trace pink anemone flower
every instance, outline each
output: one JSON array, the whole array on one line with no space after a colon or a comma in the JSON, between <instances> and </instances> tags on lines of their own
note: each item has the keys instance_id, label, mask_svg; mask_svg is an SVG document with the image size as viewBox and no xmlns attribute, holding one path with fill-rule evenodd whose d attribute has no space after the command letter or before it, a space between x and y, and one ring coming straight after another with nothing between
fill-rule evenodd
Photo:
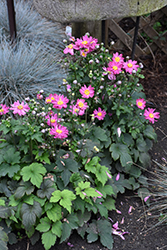
<instances>
[{"instance_id":1,"label":"pink anemone flower","mask_svg":"<svg viewBox=\"0 0 167 250\"><path fill-rule=\"evenodd\" d=\"M67 108L67 104L69 101L70 100L66 97L63 97L65 96L60 94L56 96L54 101L52 101L53 105L54 108L59 109L63 108Z\"/></svg>"},{"instance_id":2,"label":"pink anemone flower","mask_svg":"<svg viewBox=\"0 0 167 250\"><path fill-rule=\"evenodd\" d=\"M94 95L94 86L93 88L90 84L88 87L85 85L82 87L81 88L79 91L81 94L83 98L87 98L95 96Z\"/></svg>"},{"instance_id":3,"label":"pink anemone flower","mask_svg":"<svg viewBox=\"0 0 167 250\"><path fill-rule=\"evenodd\" d=\"M136 104L139 109L143 110L144 109L146 105L146 101L144 99L140 98L136 100Z\"/></svg>"},{"instance_id":4,"label":"pink anemone flower","mask_svg":"<svg viewBox=\"0 0 167 250\"><path fill-rule=\"evenodd\" d=\"M13 102L15 103L10 106L13 106L9 109L12 110L13 110L13 114L18 114L20 116L24 116L30 109L28 105L29 104L24 104L24 102L19 103L19 101L15 102Z\"/></svg>"},{"instance_id":5,"label":"pink anemone flower","mask_svg":"<svg viewBox=\"0 0 167 250\"><path fill-rule=\"evenodd\" d=\"M0 106L0 115L1 115L5 114L9 112L9 107L8 107L4 104L5 105L1 104L0 103L1 108Z\"/></svg>"},{"instance_id":6,"label":"pink anemone flower","mask_svg":"<svg viewBox=\"0 0 167 250\"><path fill-rule=\"evenodd\" d=\"M113 54L112 60L116 62L117 63L121 64L121 66L124 62L124 59L122 55L123 54L120 54L117 52Z\"/></svg>"},{"instance_id":7,"label":"pink anemone flower","mask_svg":"<svg viewBox=\"0 0 167 250\"><path fill-rule=\"evenodd\" d=\"M119 74L121 71L121 67L122 65L121 64L114 61L110 62L109 62L108 66L109 66L107 69L112 72L115 74L113 75Z\"/></svg>"},{"instance_id":8,"label":"pink anemone flower","mask_svg":"<svg viewBox=\"0 0 167 250\"><path fill-rule=\"evenodd\" d=\"M125 70L127 72L131 74L132 74L133 69L134 70L138 71L137 70L139 66L138 64L137 66L137 61L128 60L127 62L124 62L123 67Z\"/></svg>"},{"instance_id":9,"label":"pink anemone flower","mask_svg":"<svg viewBox=\"0 0 167 250\"><path fill-rule=\"evenodd\" d=\"M64 54L71 53L69 54L74 55L74 45L73 44L69 44L64 50L64 52L63 50Z\"/></svg>"},{"instance_id":10,"label":"pink anemone flower","mask_svg":"<svg viewBox=\"0 0 167 250\"><path fill-rule=\"evenodd\" d=\"M49 132L52 136L53 134L55 139L56 138L63 140L63 139L68 137L68 134L69 132L67 128L61 125L57 125L59 124L56 125L52 128L51 128Z\"/></svg>"},{"instance_id":11,"label":"pink anemone flower","mask_svg":"<svg viewBox=\"0 0 167 250\"><path fill-rule=\"evenodd\" d=\"M148 119L150 122L154 124L154 123L156 120L154 119L159 119L160 115L159 116L159 112L155 112L154 113L155 109L149 108L147 109L146 109L144 113L145 119Z\"/></svg>"},{"instance_id":12,"label":"pink anemone flower","mask_svg":"<svg viewBox=\"0 0 167 250\"><path fill-rule=\"evenodd\" d=\"M101 109L99 106L97 111L96 108L93 112L94 116L94 118L97 118L99 120L103 120L106 114L106 111Z\"/></svg>"}]
</instances>

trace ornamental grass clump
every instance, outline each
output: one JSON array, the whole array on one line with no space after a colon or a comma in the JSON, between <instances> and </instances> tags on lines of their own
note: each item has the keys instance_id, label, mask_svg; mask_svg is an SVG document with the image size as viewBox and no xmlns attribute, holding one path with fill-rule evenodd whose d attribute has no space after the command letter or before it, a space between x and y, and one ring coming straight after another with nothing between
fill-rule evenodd
<instances>
[{"instance_id":1,"label":"ornamental grass clump","mask_svg":"<svg viewBox=\"0 0 167 250\"><path fill-rule=\"evenodd\" d=\"M43 48L43 45L34 43L33 42L29 48L24 41L20 41L19 44L11 45L4 39L0 44L0 56L1 60L0 67L0 77L1 81L0 90L0 101L9 105L15 101L24 99L28 96L31 98L35 97L36 93L42 88L46 92L48 93L52 91L61 92L62 89L60 85L62 78L62 74L63 72L57 62L59 59L60 54L54 55L47 49Z\"/></svg>"},{"instance_id":2,"label":"ornamental grass clump","mask_svg":"<svg viewBox=\"0 0 167 250\"><path fill-rule=\"evenodd\" d=\"M35 10L31 1L17 0L18 1L14 1L16 24L17 36L17 42L18 42L23 39L29 46L32 42L34 43L38 43L43 44L44 47L49 47L49 49L53 48L57 48L60 53L60 48L63 48L63 44L62 41L64 36L60 25L56 24L51 21L49 21L45 18L42 18L39 13ZM3 36L7 37L8 41L10 40L9 19L8 20L7 4L6 0L0 0L0 24L1 36Z\"/></svg>"},{"instance_id":3,"label":"ornamental grass clump","mask_svg":"<svg viewBox=\"0 0 167 250\"><path fill-rule=\"evenodd\" d=\"M24 230L33 245L41 237L44 248L48 250L55 244L58 238L60 243L67 240L75 228L82 238L86 237L89 244L99 239L103 246L113 249L113 234L119 235L124 239L125 232L118 231L118 222L111 223L112 219L108 217L108 211L116 210L115 200L119 192L124 193L126 188L133 190L138 189L147 182L140 170L136 165L141 162L145 169L149 160L148 152L156 135L150 123L154 123L160 115L154 110L147 109L142 86L138 82L139 77L144 77L140 73L140 68L136 61L124 59L122 55L116 53L112 55L91 36L86 35L80 39L70 38L73 42L64 49L66 56L62 62L68 74L67 79L63 79L64 92L61 93L40 89L34 98L27 97L22 100L14 100L10 103L1 102L0 109L1 122L0 127L0 210L0 233L4 239L1 243L5 246L7 237L1 227L5 228L10 243L16 242L18 238L13 235L14 230Z\"/></svg>"}]
</instances>

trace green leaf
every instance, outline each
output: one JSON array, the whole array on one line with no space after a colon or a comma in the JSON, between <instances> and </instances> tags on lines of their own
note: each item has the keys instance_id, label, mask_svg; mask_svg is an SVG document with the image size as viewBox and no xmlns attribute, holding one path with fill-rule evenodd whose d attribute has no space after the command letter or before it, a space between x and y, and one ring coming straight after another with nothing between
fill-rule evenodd
<instances>
[{"instance_id":1,"label":"green leaf","mask_svg":"<svg viewBox=\"0 0 167 250\"><path fill-rule=\"evenodd\" d=\"M130 155L131 154L125 153L121 153L120 160L122 166L125 167L127 168L125 169L130 169L130 167L133 163L133 161Z\"/></svg>"},{"instance_id":2,"label":"green leaf","mask_svg":"<svg viewBox=\"0 0 167 250\"><path fill-rule=\"evenodd\" d=\"M89 226L86 231L87 231L88 235L87 236L88 243L90 243L95 242L98 238L98 230L97 225L95 220L92 220L94 221L90 224L89 225Z\"/></svg>"},{"instance_id":3,"label":"green leaf","mask_svg":"<svg viewBox=\"0 0 167 250\"><path fill-rule=\"evenodd\" d=\"M29 195L34 191L35 187L29 182L25 182L21 181L20 184L20 185L16 190L14 194L15 199L19 199L23 197L25 194Z\"/></svg>"},{"instance_id":4,"label":"green leaf","mask_svg":"<svg viewBox=\"0 0 167 250\"><path fill-rule=\"evenodd\" d=\"M42 235L42 243L44 246L45 250L49 250L51 247L52 246L56 243L57 236L54 234L53 234L51 230L47 232L44 232Z\"/></svg>"},{"instance_id":5,"label":"green leaf","mask_svg":"<svg viewBox=\"0 0 167 250\"><path fill-rule=\"evenodd\" d=\"M51 231L53 232L51 233L53 233L60 238L62 234L62 222L61 221L57 221L53 223Z\"/></svg>"},{"instance_id":6,"label":"green leaf","mask_svg":"<svg viewBox=\"0 0 167 250\"><path fill-rule=\"evenodd\" d=\"M108 209L106 208L107 207L102 204L96 203L95 205L98 209L101 216L106 218L107 220L108 216Z\"/></svg>"},{"instance_id":7,"label":"green leaf","mask_svg":"<svg viewBox=\"0 0 167 250\"><path fill-rule=\"evenodd\" d=\"M64 189L63 191L57 190L52 193L52 198L51 196L50 202L58 202L60 199L60 205L67 209L69 213L71 213L72 201L76 199L76 197L74 193L72 191Z\"/></svg>"},{"instance_id":8,"label":"green leaf","mask_svg":"<svg viewBox=\"0 0 167 250\"><path fill-rule=\"evenodd\" d=\"M44 152L42 155L36 154L36 155L35 159L40 160L41 162L45 161L43 162L50 164L50 159L49 158L50 156L48 152Z\"/></svg>"},{"instance_id":9,"label":"green leaf","mask_svg":"<svg viewBox=\"0 0 167 250\"><path fill-rule=\"evenodd\" d=\"M107 196L104 202L103 203L103 204L109 211L114 210L116 210L115 205L115 201L112 197L108 196Z\"/></svg>"},{"instance_id":10,"label":"green leaf","mask_svg":"<svg viewBox=\"0 0 167 250\"><path fill-rule=\"evenodd\" d=\"M111 223L106 220L102 220L102 219L97 221L97 225L100 237L100 240L103 246L107 247L109 249L113 249L113 243L112 232L112 228Z\"/></svg>"},{"instance_id":11,"label":"green leaf","mask_svg":"<svg viewBox=\"0 0 167 250\"><path fill-rule=\"evenodd\" d=\"M0 227L0 249L3 250L8 250L7 244L8 240L8 237L6 233L4 232L2 227Z\"/></svg>"},{"instance_id":12,"label":"green leaf","mask_svg":"<svg viewBox=\"0 0 167 250\"><path fill-rule=\"evenodd\" d=\"M149 166L150 162L150 157L148 153L143 153L145 152L139 154L139 159L143 166L145 167Z\"/></svg>"},{"instance_id":13,"label":"green leaf","mask_svg":"<svg viewBox=\"0 0 167 250\"><path fill-rule=\"evenodd\" d=\"M79 211L77 212L78 222L79 226L82 227L85 223L89 221L91 217L91 213L86 210L83 214L81 211Z\"/></svg>"},{"instance_id":14,"label":"green leaf","mask_svg":"<svg viewBox=\"0 0 167 250\"><path fill-rule=\"evenodd\" d=\"M145 141L143 140L145 139L138 138L136 141L136 145L138 150L141 152L145 152L147 150L147 146Z\"/></svg>"},{"instance_id":15,"label":"green leaf","mask_svg":"<svg viewBox=\"0 0 167 250\"><path fill-rule=\"evenodd\" d=\"M94 127L93 132L93 133L95 137L96 138L100 140L101 141L108 141L108 138L106 134L105 130L100 127Z\"/></svg>"},{"instance_id":16,"label":"green leaf","mask_svg":"<svg viewBox=\"0 0 167 250\"><path fill-rule=\"evenodd\" d=\"M141 171L140 168L133 165L132 165L130 169L129 174L134 177L137 178L141 175Z\"/></svg>"},{"instance_id":17,"label":"green leaf","mask_svg":"<svg viewBox=\"0 0 167 250\"><path fill-rule=\"evenodd\" d=\"M20 165L11 165L7 163L2 163L0 167L0 176L4 176L8 175L11 179L13 177L15 173L17 173L20 169Z\"/></svg>"},{"instance_id":18,"label":"green leaf","mask_svg":"<svg viewBox=\"0 0 167 250\"><path fill-rule=\"evenodd\" d=\"M99 182L100 182L104 185L107 181L108 180L108 176L107 176L106 172L109 172L108 168L104 166L101 166L99 163L96 167L96 169L95 174Z\"/></svg>"},{"instance_id":19,"label":"green leaf","mask_svg":"<svg viewBox=\"0 0 167 250\"><path fill-rule=\"evenodd\" d=\"M143 134L147 137L152 140L156 140L157 136L157 135L154 130L152 126L151 125L147 125L147 126L143 132Z\"/></svg>"},{"instance_id":20,"label":"green leaf","mask_svg":"<svg viewBox=\"0 0 167 250\"><path fill-rule=\"evenodd\" d=\"M15 151L15 148L13 147L11 148L10 149L6 151L5 155L3 156L5 161L8 163L13 165L19 163L20 161L20 153Z\"/></svg>"},{"instance_id":21,"label":"green leaf","mask_svg":"<svg viewBox=\"0 0 167 250\"><path fill-rule=\"evenodd\" d=\"M12 214L11 213L11 209L8 207L0 206L0 218L4 218L5 219L9 218Z\"/></svg>"},{"instance_id":22,"label":"green leaf","mask_svg":"<svg viewBox=\"0 0 167 250\"><path fill-rule=\"evenodd\" d=\"M134 177L130 177L129 180L128 180L131 185L132 185L133 189L134 190L138 189L140 186L141 185L137 182L136 181Z\"/></svg>"},{"instance_id":23,"label":"green leaf","mask_svg":"<svg viewBox=\"0 0 167 250\"><path fill-rule=\"evenodd\" d=\"M52 181L48 179L44 179L41 185L39 190L37 192L37 196L41 198L43 198L47 197L49 200L52 194L55 190L56 189L52 186L54 185L53 181Z\"/></svg>"},{"instance_id":24,"label":"green leaf","mask_svg":"<svg viewBox=\"0 0 167 250\"><path fill-rule=\"evenodd\" d=\"M36 217L40 218L40 217L42 213L42 209L39 203L35 201L34 200L34 204L33 205L29 205L24 203L23 204L21 208L21 212L22 222L25 227L25 228L28 232L32 226L35 225L36 221Z\"/></svg>"},{"instance_id":25,"label":"green leaf","mask_svg":"<svg viewBox=\"0 0 167 250\"><path fill-rule=\"evenodd\" d=\"M21 170L20 174L23 176L23 180L26 181L30 180L32 184L33 184L39 188L40 188L40 186L43 180L43 176L46 172L46 169L42 166L44 165L37 163L32 163L31 165L27 166L26 166Z\"/></svg>"},{"instance_id":26,"label":"green leaf","mask_svg":"<svg viewBox=\"0 0 167 250\"><path fill-rule=\"evenodd\" d=\"M46 213L49 219L54 222L58 221L62 219L62 214L61 207L57 204L55 204L52 208L46 211Z\"/></svg>"},{"instance_id":27,"label":"green leaf","mask_svg":"<svg viewBox=\"0 0 167 250\"><path fill-rule=\"evenodd\" d=\"M45 218L41 218L40 221L40 222L36 228L38 231L42 232L46 232L50 229L51 225L51 222L48 217L43 217Z\"/></svg>"},{"instance_id":28,"label":"green leaf","mask_svg":"<svg viewBox=\"0 0 167 250\"><path fill-rule=\"evenodd\" d=\"M78 227L78 220L77 215L71 214L72 215L68 215L66 219L65 217L63 224L62 222L62 235L60 240L60 244L67 239L68 239L71 233L72 229L77 229Z\"/></svg>"}]
</instances>

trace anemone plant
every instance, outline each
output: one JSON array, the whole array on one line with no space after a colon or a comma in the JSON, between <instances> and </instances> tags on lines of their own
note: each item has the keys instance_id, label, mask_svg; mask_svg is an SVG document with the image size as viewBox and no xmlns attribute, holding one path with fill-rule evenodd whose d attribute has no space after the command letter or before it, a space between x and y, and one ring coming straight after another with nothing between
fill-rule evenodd
<instances>
[{"instance_id":1,"label":"anemone plant","mask_svg":"<svg viewBox=\"0 0 167 250\"><path fill-rule=\"evenodd\" d=\"M33 43L28 47L24 41L20 41L19 43L12 46L5 39L0 42L0 97L1 103L9 104L15 100L21 100L27 96L34 97L39 90L43 89L45 93L49 93L53 91L59 92L63 89L58 85L61 84L63 74L62 70L57 62L60 56L60 52L57 56L54 55L40 43L39 44Z\"/></svg>"},{"instance_id":2,"label":"anemone plant","mask_svg":"<svg viewBox=\"0 0 167 250\"><path fill-rule=\"evenodd\" d=\"M34 42L38 43L42 43L43 41L43 45L53 47L61 47L63 46L62 42L64 34L63 30L60 24L56 23L53 23L53 22L41 17L38 13L34 8L31 2L31 1L16 0L14 3L15 7L16 17L17 41L23 39L29 43ZM0 31L2 37L4 35L9 38L9 26L6 0L0 0Z\"/></svg>"}]
</instances>

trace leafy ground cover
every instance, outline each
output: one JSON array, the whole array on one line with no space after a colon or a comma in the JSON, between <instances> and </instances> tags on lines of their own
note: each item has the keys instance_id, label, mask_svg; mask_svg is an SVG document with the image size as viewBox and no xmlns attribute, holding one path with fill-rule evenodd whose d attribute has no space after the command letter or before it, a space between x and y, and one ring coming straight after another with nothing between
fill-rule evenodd
<instances>
[{"instance_id":1,"label":"leafy ground cover","mask_svg":"<svg viewBox=\"0 0 167 250\"><path fill-rule=\"evenodd\" d=\"M134 192L130 191L118 196L116 204L117 212L115 211L110 212L109 215L112 219L114 224L118 221L119 228L123 231L127 231L130 233L125 235L124 234L125 240L114 234L114 245L113 249L136 249L141 250L145 249L148 250L165 249L167 242L165 235L167 228L163 227L155 228L148 231L149 228L156 223L156 219L150 219L151 215L148 213L143 214L146 208L139 198ZM167 76L166 74L167 70L167 66L165 56L156 55L156 65L153 68L153 61L151 57L142 59L145 67L144 71L145 79L141 80L144 87L147 98L151 106L155 107L160 112L161 116L158 122L154 126L158 136L158 141L150 152L152 159L156 160L161 163L162 161L162 157L165 157L165 152L167 143L165 135L167 132L167 122L166 118L167 112L167 104L166 100L167 88L166 84ZM81 249L88 250L94 250L96 249L107 250L107 248L103 247L99 241L89 244L74 232L68 240L68 241L61 244L57 244L50 249L53 250L58 250L62 249L67 250L72 249L77 250ZM9 246L9 250L16 250L23 249L36 250L34 249L44 250L41 242L37 242L33 247L27 238L21 235L20 240L16 245ZM153 162L148 171L156 171L156 166ZM149 172L145 174L149 177L151 175Z\"/></svg>"}]
</instances>

